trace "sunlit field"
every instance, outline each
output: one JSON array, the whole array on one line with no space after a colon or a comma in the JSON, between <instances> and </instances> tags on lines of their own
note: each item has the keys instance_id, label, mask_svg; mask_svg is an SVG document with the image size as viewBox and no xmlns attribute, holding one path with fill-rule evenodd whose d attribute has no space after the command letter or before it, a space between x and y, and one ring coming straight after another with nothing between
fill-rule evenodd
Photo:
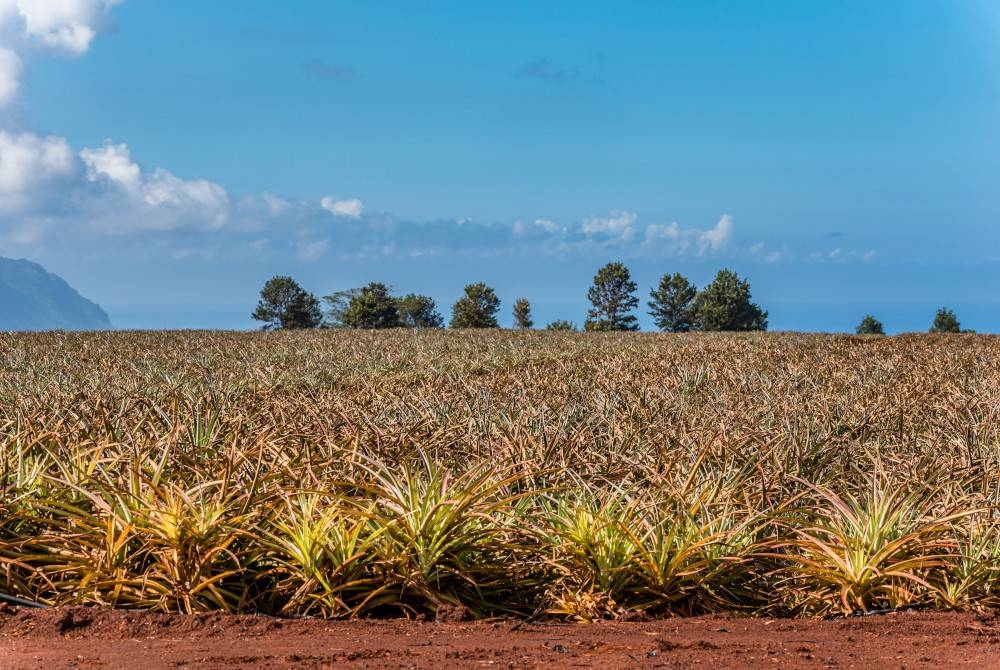
<instances>
[{"instance_id":1,"label":"sunlit field","mask_svg":"<svg viewBox=\"0 0 1000 670\"><path fill-rule=\"evenodd\" d=\"M967 610L1000 602L1000 339L973 335L872 338L778 334L728 335L586 334L398 331L364 332L22 334L0 336L0 488L0 592L45 604L94 604L175 612L217 610L331 617L428 615L443 605L463 605L476 616L516 615L588 620L636 615L668 616L730 611L764 615L807 616L908 607Z\"/></svg>"}]
</instances>

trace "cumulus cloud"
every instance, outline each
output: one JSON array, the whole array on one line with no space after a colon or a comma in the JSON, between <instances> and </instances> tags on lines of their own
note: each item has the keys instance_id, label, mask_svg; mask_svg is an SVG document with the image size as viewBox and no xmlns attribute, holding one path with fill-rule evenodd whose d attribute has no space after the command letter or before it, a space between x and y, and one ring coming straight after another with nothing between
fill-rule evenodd
<instances>
[{"instance_id":1,"label":"cumulus cloud","mask_svg":"<svg viewBox=\"0 0 1000 670\"><path fill-rule=\"evenodd\" d=\"M94 182L104 177L128 190L136 190L141 186L142 180L141 169L132 159L130 150L126 144L113 144L110 140L106 140L103 146L98 149L84 148L79 155L86 166L88 179Z\"/></svg>"},{"instance_id":2,"label":"cumulus cloud","mask_svg":"<svg viewBox=\"0 0 1000 670\"><path fill-rule=\"evenodd\" d=\"M0 131L0 212L8 213L18 211L28 206L33 198L44 185L56 179L70 175L74 169L73 155L67 142L62 137L41 137L31 133L14 134Z\"/></svg>"},{"instance_id":3,"label":"cumulus cloud","mask_svg":"<svg viewBox=\"0 0 1000 670\"><path fill-rule=\"evenodd\" d=\"M328 196L321 199L321 205L323 209L338 217L345 217L354 219L358 219L362 214L364 210L363 202L359 199L351 199L339 200L331 196Z\"/></svg>"},{"instance_id":4,"label":"cumulus cloud","mask_svg":"<svg viewBox=\"0 0 1000 670\"><path fill-rule=\"evenodd\" d=\"M10 49L0 47L0 107L5 106L15 98L19 88L19 83L22 66L21 60L17 53Z\"/></svg>"},{"instance_id":5,"label":"cumulus cloud","mask_svg":"<svg viewBox=\"0 0 1000 670\"><path fill-rule=\"evenodd\" d=\"M584 220L582 227L583 233L589 236L602 235L620 238L627 241L633 237L634 231L632 225L638 217L635 213L621 210L611 211L609 217L589 217Z\"/></svg>"},{"instance_id":6,"label":"cumulus cloud","mask_svg":"<svg viewBox=\"0 0 1000 670\"><path fill-rule=\"evenodd\" d=\"M23 20L25 33L30 37L38 39L48 47L66 51L78 55L87 51L107 10L117 4L120 0L7 0L9 5L16 5L18 14Z\"/></svg>"},{"instance_id":7,"label":"cumulus cloud","mask_svg":"<svg viewBox=\"0 0 1000 670\"><path fill-rule=\"evenodd\" d=\"M41 48L76 55L85 53L105 22L108 10L121 0L0 0L0 38L5 44L0 50L0 107L9 104L16 96L23 67L24 53L30 48Z\"/></svg>"},{"instance_id":8,"label":"cumulus cloud","mask_svg":"<svg viewBox=\"0 0 1000 670\"><path fill-rule=\"evenodd\" d=\"M662 240L678 240L681 236L679 224L675 221L668 224L652 224L646 227L644 239L644 244L650 245Z\"/></svg>"},{"instance_id":9,"label":"cumulus cloud","mask_svg":"<svg viewBox=\"0 0 1000 670\"><path fill-rule=\"evenodd\" d=\"M699 234L699 253L703 255L708 251L715 252L719 250L727 244L731 237L733 228L733 221L731 216L727 214L723 214L715 226L711 229L703 232Z\"/></svg>"},{"instance_id":10,"label":"cumulus cloud","mask_svg":"<svg viewBox=\"0 0 1000 670\"><path fill-rule=\"evenodd\" d=\"M88 181L119 189L120 195L124 195L132 210L124 212L107 211L103 221L109 228L143 228L164 229L193 226L220 227L225 223L229 212L229 199L226 190L218 184L203 179L187 180L179 178L164 168L155 168L152 172L144 173L139 165L133 161L128 145L106 140L102 147L96 149L86 148L80 151L79 155L85 167ZM131 215L127 217L118 216L123 213Z\"/></svg>"}]
</instances>

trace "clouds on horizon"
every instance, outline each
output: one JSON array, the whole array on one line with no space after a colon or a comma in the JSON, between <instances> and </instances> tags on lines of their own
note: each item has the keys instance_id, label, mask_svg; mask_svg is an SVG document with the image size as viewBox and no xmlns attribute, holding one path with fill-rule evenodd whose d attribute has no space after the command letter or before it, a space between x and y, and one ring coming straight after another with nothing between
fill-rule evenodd
<instances>
[{"instance_id":1,"label":"clouds on horizon","mask_svg":"<svg viewBox=\"0 0 1000 670\"><path fill-rule=\"evenodd\" d=\"M419 222L400 220L387 213L370 212L361 199L326 196L315 202L264 192L233 199L222 185L203 178L185 179L160 166L147 170L134 158L128 144L107 140L100 146L73 150L64 138L0 131L0 240L8 247L35 254L55 244L82 250L92 247L104 253L158 253L172 259L206 258L228 255L293 258L307 263L329 257L371 258L388 256L413 258L452 255L491 257L506 255L545 257L654 257L700 259L711 257L742 257L771 263L795 257L791 252L768 249L763 242L739 243L733 216L724 213L712 226L692 227L678 223L644 222L637 212L619 209L565 223L542 217L503 222L479 222L461 218ZM874 252L837 249L801 256L810 261L848 262L873 260Z\"/></svg>"},{"instance_id":2,"label":"clouds on horizon","mask_svg":"<svg viewBox=\"0 0 1000 670\"><path fill-rule=\"evenodd\" d=\"M0 0L0 151L0 242L7 250L36 255L53 248L104 254L141 254L174 259L207 258L233 254L256 257L278 256L309 262L340 255L361 258L388 256L422 257L448 255L496 256L500 255L701 258L716 256L739 256L774 262L793 257L787 250L770 250L761 242L739 243L732 216L723 213L714 225L703 227L683 226L677 222L644 222L635 211L620 208L568 222L538 216L507 222L478 222L460 218L421 222L401 221L389 214L370 211L361 198L327 195L314 202L266 192L233 197L222 184L203 177L180 177L165 167L144 167L125 142L107 139L101 146L74 148L66 138L13 129L2 113L17 97L28 61L48 52L80 57L110 22L109 10L122 0ZM515 75L554 83L596 79L579 68L558 68L545 58L526 62ZM874 253L839 248L802 257L829 262L870 261ZM348 78L354 75L352 68L316 60L303 65L315 75L330 78Z\"/></svg>"}]
</instances>

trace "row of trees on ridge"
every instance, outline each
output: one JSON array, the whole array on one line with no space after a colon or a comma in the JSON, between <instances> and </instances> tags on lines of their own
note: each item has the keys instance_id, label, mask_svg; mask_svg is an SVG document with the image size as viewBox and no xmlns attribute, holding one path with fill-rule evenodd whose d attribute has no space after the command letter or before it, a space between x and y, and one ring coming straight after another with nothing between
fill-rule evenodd
<instances>
[{"instance_id":1,"label":"row of trees on ridge","mask_svg":"<svg viewBox=\"0 0 1000 670\"><path fill-rule=\"evenodd\" d=\"M415 294L395 296L385 283L373 282L363 287L334 293L319 299L305 290L290 276L275 276L261 290L260 299L252 317L264 324L264 329L295 329L325 327L376 329L404 327L415 328L443 328L444 320L431 296ZM766 330L768 313L751 301L749 283L730 270L721 270L710 284L700 291L681 273L665 274L650 293L649 312L660 330L668 332ZM625 264L612 261L598 271L587 294L591 305L584 323L585 331L634 331L640 329L634 312L639 305L638 287ZM480 282L467 285L461 297L453 304L449 326L453 328L497 328L501 302L492 287ZM516 329L535 328L529 300L521 296L513 304L513 322ZM558 319L545 326L551 330L578 330L573 322Z\"/></svg>"},{"instance_id":2,"label":"row of trees on ridge","mask_svg":"<svg viewBox=\"0 0 1000 670\"><path fill-rule=\"evenodd\" d=\"M945 307L937 310L931 327L928 332L933 333L972 333L976 331L962 329L954 311ZM855 330L856 334L863 335L885 335L884 326L880 320L869 314L864 317Z\"/></svg>"},{"instance_id":3,"label":"row of trees on ridge","mask_svg":"<svg viewBox=\"0 0 1000 670\"><path fill-rule=\"evenodd\" d=\"M299 286L290 276L275 276L265 284L252 317L264 324L264 329L295 329L325 327L364 329L405 328L444 328L445 322L432 297L412 293L395 297L387 284L374 282L360 288L337 292L319 299ZM752 301L749 282L731 270L723 269L701 291L681 273L664 274L649 294L648 309L658 329L665 332L711 331L762 331L767 329L768 313ZM583 328L587 331L634 331L640 328L634 311L639 307L638 287L624 263L614 262L605 265L595 275L587 296L591 304ZM449 327L458 329L497 328L501 302L494 289L482 282L467 285L452 307ZM941 307L935 316L930 332L947 333L963 331L953 310ZM515 329L533 329L535 325L528 299L520 296L513 304L513 324ZM856 334L884 335L882 322L868 314L855 329ZM576 324L567 320L555 320L545 327L550 330L578 331Z\"/></svg>"}]
</instances>

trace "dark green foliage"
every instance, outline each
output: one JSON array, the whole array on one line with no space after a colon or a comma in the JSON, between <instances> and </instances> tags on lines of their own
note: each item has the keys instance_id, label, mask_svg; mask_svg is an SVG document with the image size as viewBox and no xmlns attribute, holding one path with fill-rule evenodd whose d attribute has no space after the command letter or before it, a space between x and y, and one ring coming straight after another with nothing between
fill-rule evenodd
<instances>
[{"instance_id":1,"label":"dark green foliage","mask_svg":"<svg viewBox=\"0 0 1000 670\"><path fill-rule=\"evenodd\" d=\"M855 330L855 333L859 335L884 335L883 323L870 314L865 316Z\"/></svg>"},{"instance_id":2,"label":"dark green foliage","mask_svg":"<svg viewBox=\"0 0 1000 670\"><path fill-rule=\"evenodd\" d=\"M260 293L260 299L256 308L252 315L253 319L264 322L263 329L296 329L315 328L321 323L322 317L318 301L312 294L305 291L289 276L276 276L266 282Z\"/></svg>"},{"instance_id":3,"label":"dark green foliage","mask_svg":"<svg viewBox=\"0 0 1000 670\"><path fill-rule=\"evenodd\" d=\"M954 312L947 308L942 307L937 311L931 328L929 332L934 333L957 333L962 332L959 322Z\"/></svg>"},{"instance_id":4,"label":"dark green foliage","mask_svg":"<svg viewBox=\"0 0 1000 670\"><path fill-rule=\"evenodd\" d=\"M700 331L762 331L767 329L768 313L751 301L751 296L749 282L740 278L738 274L728 269L723 269L718 272L714 280L695 296L691 306L692 322L692 329Z\"/></svg>"},{"instance_id":5,"label":"dark green foliage","mask_svg":"<svg viewBox=\"0 0 1000 670\"><path fill-rule=\"evenodd\" d=\"M343 327L361 329L379 329L400 327L400 318L396 301L391 295L391 289L387 285L377 282L373 282L353 293L348 300L346 307L340 314L340 323Z\"/></svg>"},{"instance_id":6,"label":"dark green foliage","mask_svg":"<svg viewBox=\"0 0 1000 670\"><path fill-rule=\"evenodd\" d=\"M516 300L513 307L514 328L523 330L533 328L534 322L531 316L531 309L529 301L526 298L522 297Z\"/></svg>"},{"instance_id":7,"label":"dark green foliage","mask_svg":"<svg viewBox=\"0 0 1000 670\"><path fill-rule=\"evenodd\" d=\"M555 331L576 332L578 329L575 323L564 319L560 319L551 322L546 326L546 330L551 331Z\"/></svg>"},{"instance_id":8,"label":"dark green foliage","mask_svg":"<svg viewBox=\"0 0 1000 670\"><path fill-rule=\"evenodd\" d=\"M437 312L435 301L428 296L416 294L409 294L400 298L396 298L396 305L399 315L400 322L403 327L416 328L441 328L444 324L442 316Z\"/></svg>"},{"instance_id":9,"label":"dark green foliage","mask_svg":"<svg viewBox=\"0 0 1000 670\"><path fill-rule=\"evenodd\" d=\"M686 332L692 329L692 304L696 295L696 287L685 277L678 272L672 275L664 274L657 287L650 292L651 300L647 303L650 309L649 313L660 330L667 332Z\"/></svg>"},{"instance_id":10,"label":"dark green foliage","mask_svg":"<svg viewBox=\"0 0 1000 670\"><path fill-rule=\"evenodd\" d=\"M640 303L635 294L638 285L631 279L630 273L626 266L619 262L612 262L601 268L594 277L593 285L588 291L588 298L592 304L584 325L586 331L634 331L639 329L637 318L631 312Z\"/></svg>"},{"instance_id":11,"label":"dark green foliage","mask_svg":"<svg viewBox=\"0 0 1000 670\"><path fill-rule=\"evenodd\" d=\"M499 328L496 316L499 310L500 302L493 289L489 287L484 283L480 282L465 286L464 295L453 305L450 327L459 329L468 328Z\"/></svg>"}]
</instances>

